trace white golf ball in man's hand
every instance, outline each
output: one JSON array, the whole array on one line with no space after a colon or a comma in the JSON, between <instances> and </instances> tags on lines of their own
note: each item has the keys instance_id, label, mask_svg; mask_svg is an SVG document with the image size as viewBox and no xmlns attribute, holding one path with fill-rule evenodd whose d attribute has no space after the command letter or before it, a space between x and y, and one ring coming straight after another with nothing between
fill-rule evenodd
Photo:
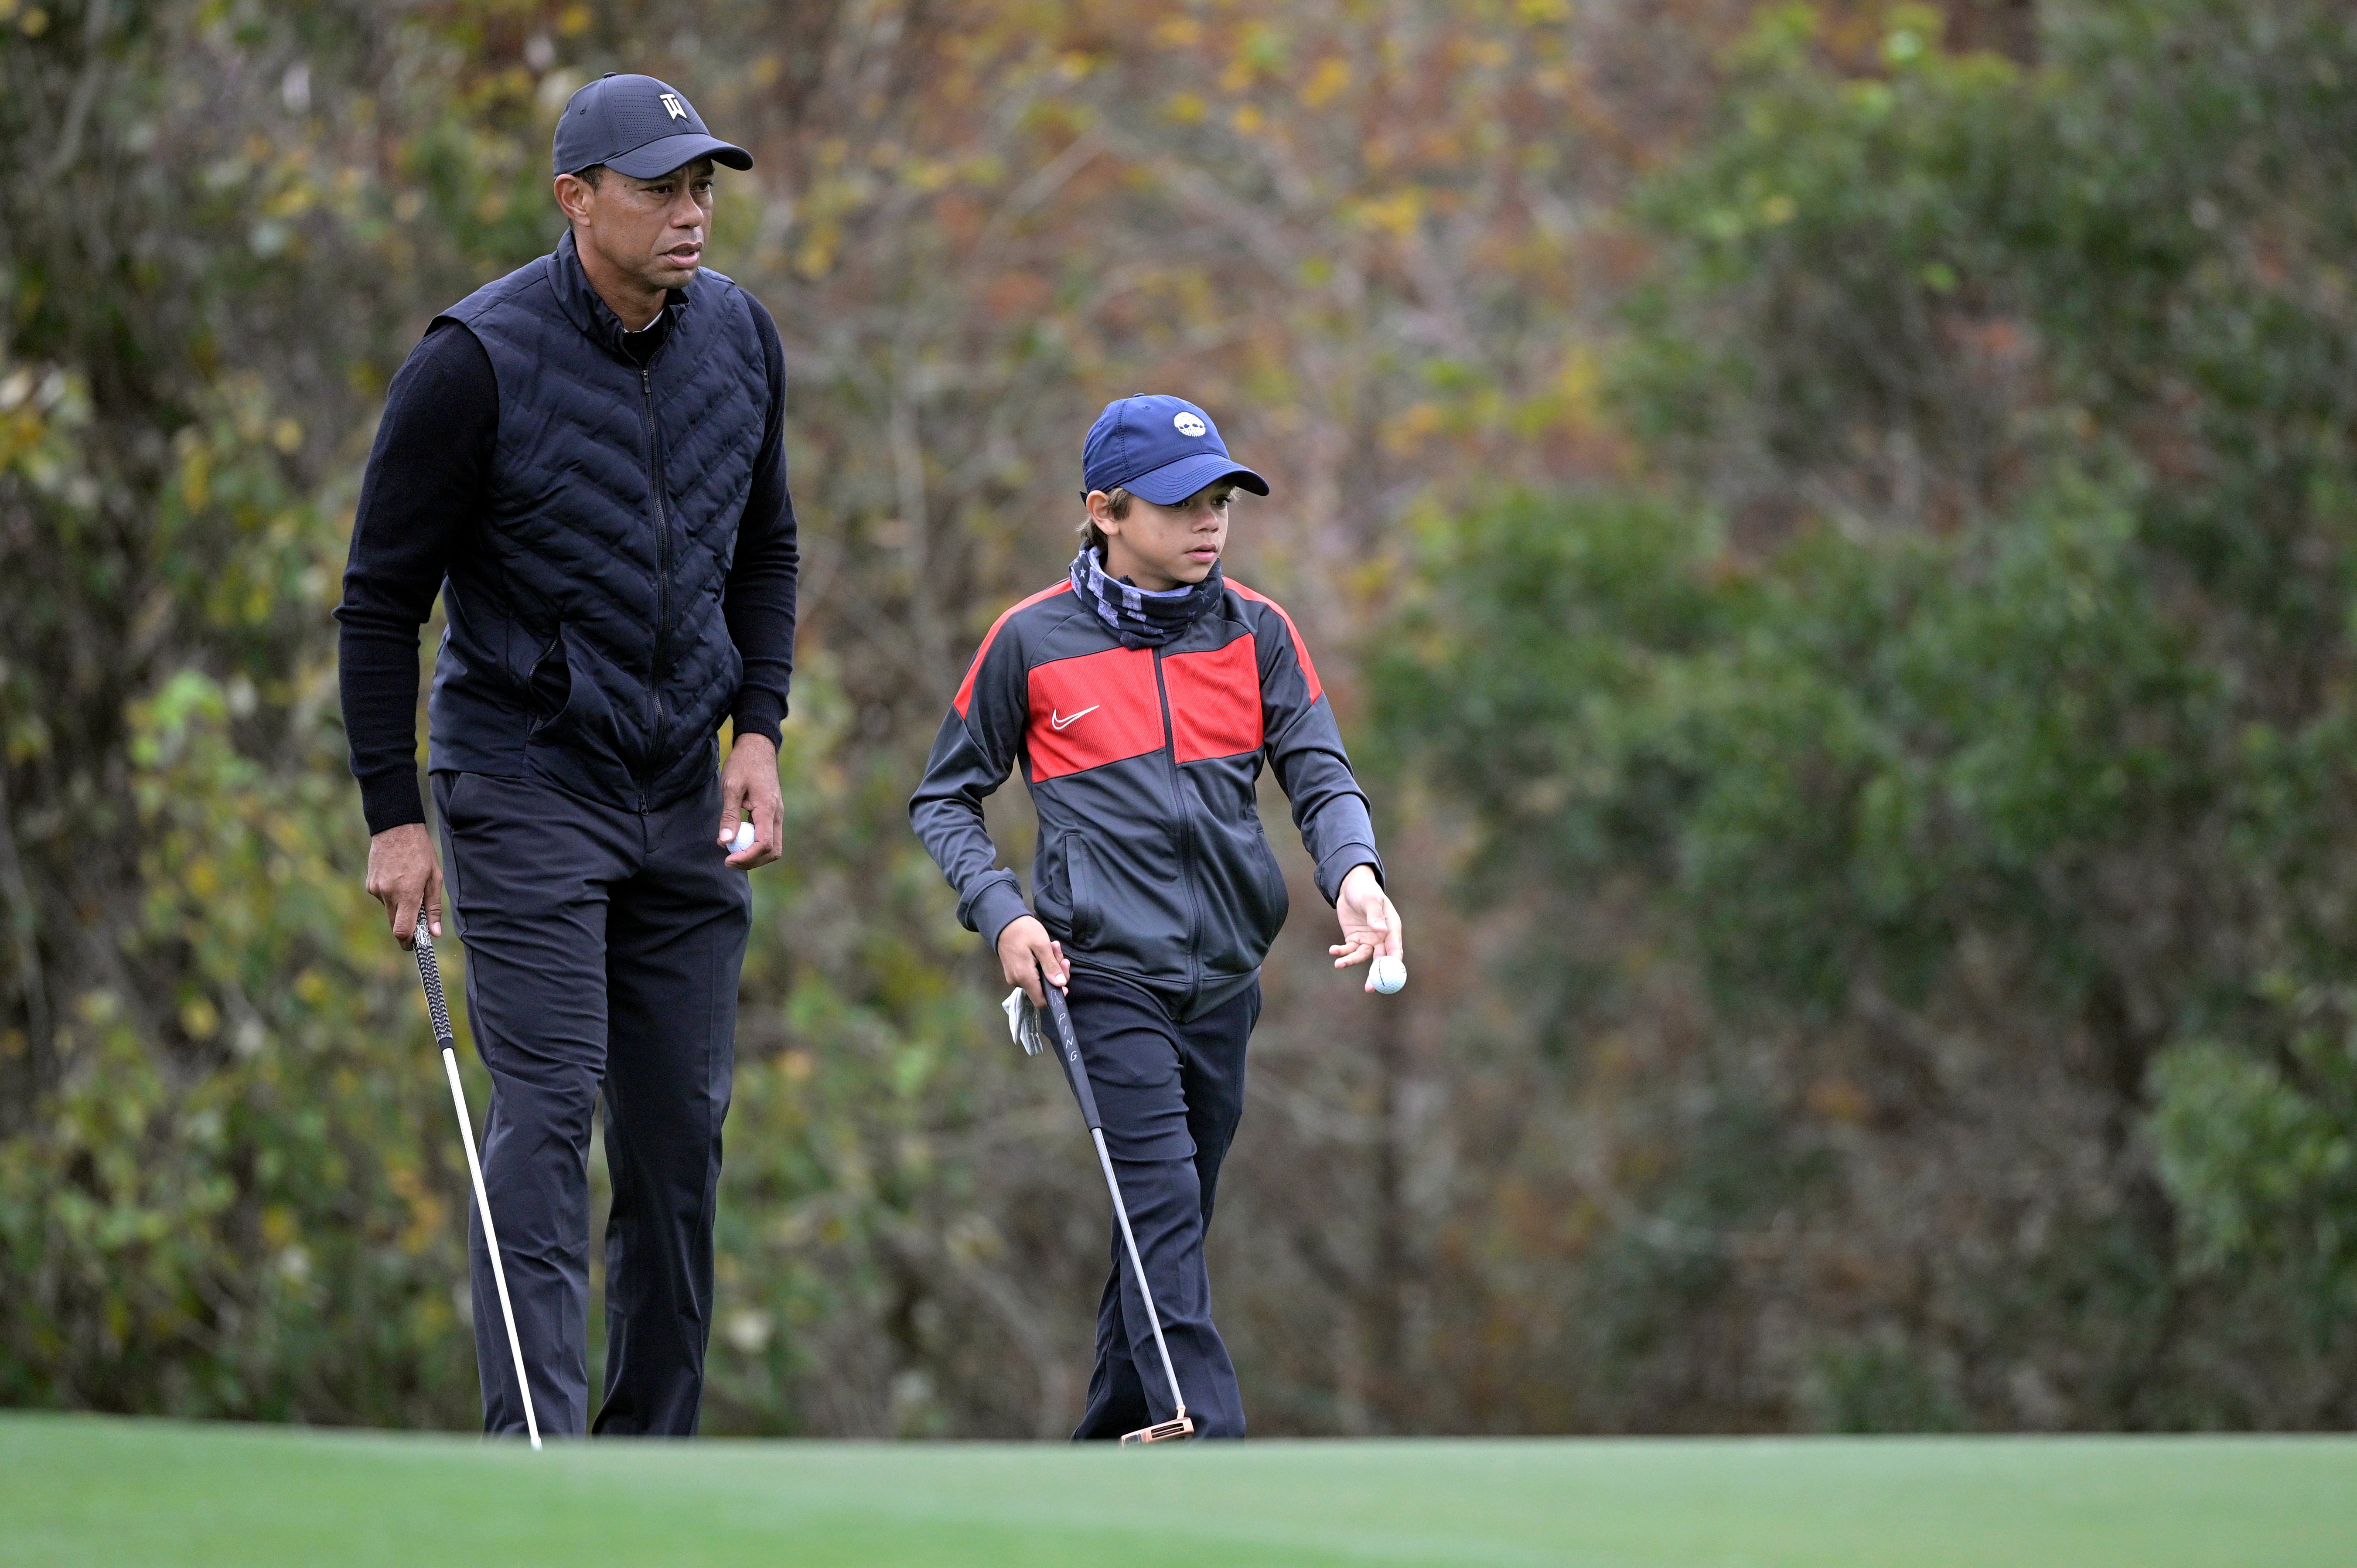
<instances>
[{"instance_id":1,"label":"white golf ball in man's hand","mask_svg":"<svg viewBox=\"0 0 2357 1568\"><path fill-rule=\"evenodd\" d=\"M1380 955L1373 959L1371 976L1373 989L1380 993L1392 994L1400 992L1406 983L1407 975L1404 961L1396 956Z\"/></svg>"},{"instance_id":2,"label":"white golf ball in man's hand","mask_svg":"<svg viewBox=\"0 0 2357 1568\"><path fill-rule=\"evenodd\" d=\"M748 820L740 823L728 852L733 854L744 853L753 847L757 837L756 826Z\"/></svg>"}]
</instances>

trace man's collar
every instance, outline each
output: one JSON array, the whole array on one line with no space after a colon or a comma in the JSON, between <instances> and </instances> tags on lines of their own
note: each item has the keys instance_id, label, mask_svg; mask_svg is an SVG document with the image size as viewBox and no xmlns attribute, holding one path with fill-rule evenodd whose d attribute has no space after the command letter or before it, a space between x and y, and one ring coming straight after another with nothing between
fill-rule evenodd
<instances>
[{"instance_id":1,"label":"man's collar","mask_svg":"<svg viewBox=\"0 0 2357 1568\"><path fill-rule=\"evenodd\" d=\"M574 235L568 227L552 258L551 275L560 305L584 332L619 356L630 358L624 349L623 324L591 283L579 259ZM668 292L659 320L673 328L690 303L691 284Z\"/></svg>"}]
</instances>

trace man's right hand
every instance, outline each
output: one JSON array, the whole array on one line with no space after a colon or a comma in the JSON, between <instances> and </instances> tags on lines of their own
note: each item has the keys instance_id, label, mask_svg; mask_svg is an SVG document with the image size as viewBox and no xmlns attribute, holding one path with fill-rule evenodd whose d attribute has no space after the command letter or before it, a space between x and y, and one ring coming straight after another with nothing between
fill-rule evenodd
<instances>
[{"instance_id":1,"label":"man's right hand","mask_svg":"<svg viewBox=\"0 0 2357 1568\"><path fill-rule=\"evenodd\" d=\"M442 935L443 892L442 876L428 830L424 823L407 823L377 833L371 839L365 890L384 904L395 940L405 950L413 949L420 908L425 909L431 936Z\"/></svg>"},{"instance_id":2,"label":"man's right hand","mask_svg":"<svg viewBox=\"0 0 2357 1568\"><path fill-rule=\"evenodd\" d=\"M1006 981L1023 991L1036 1007L1047 1005L1039 977L1044 972L1049 983L1062 990L1068 986L1069 973L1060 944L1051 940L1042 922L1028 913L1009 922L1000 932L996 948Z\"/></svg>"}]
</instances>

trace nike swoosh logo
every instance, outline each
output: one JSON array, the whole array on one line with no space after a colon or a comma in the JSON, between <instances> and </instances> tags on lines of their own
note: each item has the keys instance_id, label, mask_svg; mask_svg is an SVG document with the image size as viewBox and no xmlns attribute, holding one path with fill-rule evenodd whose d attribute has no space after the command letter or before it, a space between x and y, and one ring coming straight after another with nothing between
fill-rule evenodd
<instances>
[{"instance_id":1,"label":"nike swoosh logo","mask_svg":"<svg viewBox=\"0 0 2357 1568\"><path fill-rule=\"evenodd\" d=\"M1060 731L1088 714L1096 711L1102 704L1097 704L1086 709L1081 710L1071 715L1059 716L1051 706L1051 728Z\"/></svg>"}]
</instances>

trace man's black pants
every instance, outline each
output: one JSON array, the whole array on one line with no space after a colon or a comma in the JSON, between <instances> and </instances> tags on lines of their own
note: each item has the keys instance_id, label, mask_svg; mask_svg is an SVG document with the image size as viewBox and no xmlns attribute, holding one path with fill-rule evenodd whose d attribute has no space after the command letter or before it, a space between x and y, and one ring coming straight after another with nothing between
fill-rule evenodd
<instances>
[{"instance_id":1,"label":"man's black pants","mask_svg":"<svg viewBox=\"0 0 2357 1568\"><path fill-rule=\"evenodd\" d=\"M608 807L532 779L437 772L433 779L445 836L447 881L466 955L466 993L475 1042L494 1082L481 1160L542 1432L577 1436L588 1429L586 1354L589 1211L587 1161L595 1103L603 1092L612 1202L608 1231L606 1376L598 1434L692 1435L696 1425L711 1319L714 1209L732 1073L736 1002L751 909L748 883L716 843L721 802L718 776L688 798L651 813ZM474 1321L487 1432L522 1434L526 1427L480 1223L469 1206Z\"/></svg>"},{"instance_id":2,"label":"man's black pants","mask_svg":"<svg viewBox=\"0 0 2357 1568\"><path fill-rule=\"evenodd\" d=\"M1107 1144L1184 1400L1200 1436L1242 1437L1246 1428L1232 1362L1212 1323L1204 1246L1220 1167L1242 1117L1247 1042L1262 1006L1258 983L1185 1023L1153 990L1074 966L1067 994L1074 1028L1104 1124ZM1101 1301L1094 1364L1085 1412L1073 1437L1111 1439L1174 1415L1168 1384L1117 1227L1112 1236L1113 1269Z\"/></svg>"}]
</instances>

